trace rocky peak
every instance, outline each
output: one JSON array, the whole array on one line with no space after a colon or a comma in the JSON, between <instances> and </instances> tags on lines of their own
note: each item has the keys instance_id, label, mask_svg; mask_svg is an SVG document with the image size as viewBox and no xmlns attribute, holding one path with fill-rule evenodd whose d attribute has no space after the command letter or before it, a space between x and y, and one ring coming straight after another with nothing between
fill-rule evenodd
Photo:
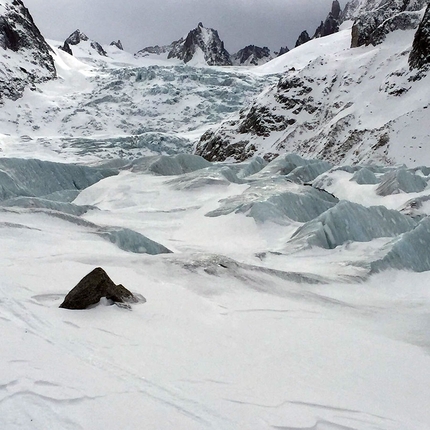
<instances>
[{"instance_id":1,"label":"rocky peak","mask_svg":"<svg viewBox=\"0 0 430 430\"><path fill-rule=\"evenodd\" d=\"M197 27L189 32L187 36L173 43L172 50L168 53L168 58L177 58L187 63L191 61L195 56L201 53L206 63L211 66L216 65L222 66L227 65L232 65L230 54L225 50L223 40L222 42L216 30L209 28L205 28L201 22L200 22Z\"/></svg>"},{"instance_id":2,"label":"rocky peak","mask_svg":"<svg viewBox=\"0 0 430 430\"><path fill-rule=\"evenodd\" d=\"M37 84L56 77L56 72L51 49L35 24L28 10L20 0L2 1L0 12L0 51L11 51L7 54L8 60L0 60L0 101L5 97L15 99L20 97L26 86L33 88Z\"/></svg>"},{"instance_id":3,"label":"rocky peak","mask_svg":"<svg viewBox=\"0 0 430 430\"><path fill-rule=\"evenodd\" d=\"M331 13L334 19L339 20L341 15L341 8L340 4L338 0L334 0L332 4L332 8Z\"/></svg>"},{"instance_id":4,"label":"rocky peak","mask_svg":"<svg viewBox=\"0 0 430 430\"><path fill-rule=\"evenodd\" d=\"M409 57L409 65L411 69L416 68L422 68L426 66L430 65L430 2L426 9L423 19L420 24L414 38L413 47Z\"/></svg>"},{"instance_id":5,"label":"rocky peak","mask_svg":"<svg viewBox=\"0 0 430 430\"><path fill-rule=\"evenodd\" d=\"M275 52L275 55L279 56L283 55L288 52L289 52L289 50L288 46L284 46L286 47L281 47L279 51L280 52Z\"/></svg>"},{"instance_id":6,"label":"rocky peak","mask_svg":"<svg viewBox=\"0 0 430 430\"><path fill-rule=\"evenodd\" d=\"M65 44L62 49L68 52L65 48L67 43L70 48L70 45L75 46L82 44L84 42L88 42L90 48L89 52L91 55L91 50L95 50L99 55L103 56L107 56L106 52L101 45L97 42L89 39L89 37L78 29L66 39Z\"/></svg>"},{"instance_id":7,"label":"rocky peak","mask_svg":"<svg viewBox=\"0 0 430 430\"><path fill-rule=\"evenodd\" d=\"M77 29L67 38L65 42L66 42L70 45L78 45L80 42L89 40L88 36L82 32L78 29Z\"/></svg>"},{"instance_id":8,"label":"rocky peak","mask_svg":"<svg viewBox=\"0 0 430 430\"><path fill-rule=\"evenodd\" d=\"M307 31L305 29L299 36L296 42L295 47L297 47L305 43L306 43L311 40L311 39Z\"/></svg>"},{"instance_id":9,"label":"rocky peak","mask_svg":"<svg viewBox=\"0 0 430 430\"><path fill-rule=\"evenodd\" d=\"M272 56L269 48L265 47L262 48L254 45L249 45L244 48L240 50L232 56L233 63L239 65L259 65L267 62L271 60Z\"/></svg>"},{"instance_id":10,"label":"rocky peak","mask_svg":"<svg viewBox=\"0 0 430 430\"><path fill-rule=\"evenodd\" d=\"M123 50L123 46L121 41L119 40L117 41L112 41L110 44L110 46L114 46L121 50Z\"/></svg>"},{"instance_id":11,"label":"rocky peak","mask_svg":"<svg viewBox=\"0 0 430 430\"><path fill-rule=\"evenodd\" d=\"M340 3L336 0L332 4L332 8L325 20L321 22L320 26L316 30L314 34L313 39L330 35L335 33L339 31L339 27L340 21L339 21L341 10Z\"/></svg>"}]
</instances>

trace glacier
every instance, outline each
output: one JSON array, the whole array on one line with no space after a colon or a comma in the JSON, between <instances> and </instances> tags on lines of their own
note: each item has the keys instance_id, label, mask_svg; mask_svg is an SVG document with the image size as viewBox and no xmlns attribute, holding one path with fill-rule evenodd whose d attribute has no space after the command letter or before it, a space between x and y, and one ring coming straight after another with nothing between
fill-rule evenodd
<instances>
[{"instance_id":1,"label":"glacier","mask_svg":"<svg viewBox=\"0 0 430 430\"><path fill-rule=\"evenodd\" d=\"M59 42L50 41L58 77L26 88L20 98L4 101L0 108L0 327L3 339L0 349L0 428L10 430L59 428L105 430L150 428L188 430L269 430L278 429L429 430L430 344L429 326L430 304L430 210L428 138L428 74L408 69L413 31L392 30L379 45L351 49L351 21L333 35L316 39L258 67L189 66L151 54L136 57L113 46L102 46L107 56L96 54L89 44L73 46L73 57L58 49ZM69 290L96 267L103 267L116 283L123 282L141 301L128 309L112 306L103 298L91 310L75 311L58 308ZM227 160L220 162L197 156L199 138L210 130L231 140ZM352 0L348 12L372 10L383 1ZM238 120L245 123L239 134L234 133ZM215 154L223 142L215 140L212 147ZM0 0L0 15L10 2ZM250 136L247 126L261 133ZM289 106L287 123L283 106Z\"/></svg>"}]
</instances>

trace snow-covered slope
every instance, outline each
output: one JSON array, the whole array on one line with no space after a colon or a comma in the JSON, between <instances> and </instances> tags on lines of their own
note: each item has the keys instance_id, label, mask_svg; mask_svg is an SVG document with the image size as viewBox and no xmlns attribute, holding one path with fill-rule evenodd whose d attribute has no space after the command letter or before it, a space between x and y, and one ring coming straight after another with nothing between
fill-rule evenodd
<instances>
[{"instance_id":1,"label":"snow-covered slope","mask_svg":"<svg viewBox=\"0 0 430 430\"><path fill-rule=\"evenodd\" d=\"M1 0L0 5L0 104L6 98L15 99L19 98L27 86L35 90L36 84L55 78L56 72L54 65L53 53L35 24L29 12L20 0L9 1Z\"/></svg>"},{"instance_id":2,"label":"snow-covered slope","mask_svg":"<svg viewBox=\"0 0 430 430\"><path fill-rule=\"evenodd\" d=\"M122 428L261 430L286 429L427 430L430 420L428 405L430 378L428 316L430 311L428 226L429 207L425 202L417 219L393 210L428 196L428 190L379 196L377 190L396 169L375 168L373 173L379 184L357 184L357 167L334 168L314 179L315 188L301 183L323 169L321 163L294 156L280 157L268 165L260 159L240 165L211 164L190 155L135 160L117 175L107 177L79 193L73 183L95 174L96 170L39 162L40 170L67 179L55 193L29 168L24 171L38 183L37 194L52 193L20 204L8 198L0 208L1 283L0 326L2 333L0 380L0 427L10 430L58 428L106 430ZM102 300L97 307L82 311L58 309L67 292L97 266L102 266L116 283L120 283L147 302L131 305L131 312ZM17 186L23 175L13 176L14 170L28 162L3 159L2 167ZM75 199L69 205L84 209L80 216L69 214L58 200ZM332 250L310 237L336 238L340 244ZM407 172L428 182L430 168ZM422 273L393 271L392 266L427 271ZM322 185L343 200L337 204L337 198L321 190ZM156 246L156 255L143 254ZM312 210L320 207L324 215ZM49 208L47 202L58 202Z\"/></svg>"},{"instance_id":3,"label":"snow-covered slope","mask_svg":"<svg viewBox=\"0 0 430 430\"><path fill-rule=\"evenodd\" d=\"M313 40L260 67L261 74L270 71L284 71L284 75L277 84L263 92L237 114L222 124L203 135L197 147L197 153L210 160L223 160L229 158L243 160L254 155L260 155L269 159L286 152L296 152L337 162L373 162L414 164L418 162L430 163L427 145L430 135L430 75L409 70L408 58L416 30L397 30L387 35L384 44L351 49L351 21L344 24L340 32L327 37Z\"/></svg>"}]
</instances>

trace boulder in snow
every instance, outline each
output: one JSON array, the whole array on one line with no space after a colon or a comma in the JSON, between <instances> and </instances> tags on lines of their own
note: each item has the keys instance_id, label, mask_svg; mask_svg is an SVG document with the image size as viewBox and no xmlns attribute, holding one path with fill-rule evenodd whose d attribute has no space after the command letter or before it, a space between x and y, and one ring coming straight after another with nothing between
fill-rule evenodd
<instances>
[{"instance_id":1,"label":"boulder in snow","mask_svg":"<svg viewBox=\"0 0 430 430\"><path fill-rule=\"evenodd\" d=\"M75 310L82 310L97 304L103 298L130 308L130 303L137 303L138 299L128 290L122 285L116 285L102 268L98 267L87 275L67 294L60 308Z\"/></svg>"}]
</instances>

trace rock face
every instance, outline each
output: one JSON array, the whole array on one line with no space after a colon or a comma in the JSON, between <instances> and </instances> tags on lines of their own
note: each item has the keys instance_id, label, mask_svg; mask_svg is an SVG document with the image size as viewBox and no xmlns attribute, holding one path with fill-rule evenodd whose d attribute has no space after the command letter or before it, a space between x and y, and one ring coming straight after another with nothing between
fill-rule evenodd
<instances>
[{"instance_id":1,"label":"rock face","mask_svg":"<svg viewBox=\"0 0 430 430\"><path fill-rule=\"evenodd\" d=\"M341 10L339 2L335 0L332 5L332 9L323 23L323 20L318 28L317 28L313 37L314 38L324 37L335 33L339 31L339 25L340 21L339 21Z\"/></svg>"},{"instance_id":2,"label":"rock face","mask_svg":"<svg viewBox=\"0 0 430 430\"><path fill-rule=\"evenodd\" d=\"M342 16L342 20L351 19L355 19L352 31L352 38L351 47L356 47L364 45L376 45L382 43L388 33L397 30L416 29L421 21L421 15L420 11L427 5L427 0L397 0L393 1L383 0L370 0L366 1L362 0L348 3Z\"/></svg>"},{"instance_id":3,"label":"rock face","mask_svg":"<svg viewBox=\"0 0 430 430\"><path fill-rule=\"evenodd\" d=\"M138 299L128 290L123 285L116 285L102 268L98 267L86 276L68 293L60 307L61 308L76 310L82 310L98 303L103 297L116 303L126 304L133 303L137 303Z\"/></svg>"},{"instance_id":4,"label":"rock face","mask_svg":"<svg viewBox=\"0 0 430 430\"><path fill-rule=\"evenodd\" d=\"M193 58L201 56L209 66L225 66L232 65L230 54L224 49L224 44L219 37L217 30L206 28L200 22L196 29L190 31L185 39L183 38L173 43L172 50L168 53L168 58L177 58L188 64Z\"/></svg>"},{"instance_id":5,"label":"rock face","mask_svg":"<svg viewBox=\"0 0 430 430\"><path fill-rule=\"evenodd\" d=\"M343 30L343 36L334 40L333 47L321 52L319 58L310 56L308 65L296 67L293 55L290 70L284 72L277 85L269 88L238 113L222 123L217 129L210 129L201 138L196 147L196 153L211 161L233 160L242 161L257 155L269 161L281 154L293 152L309 157L321 158L337 163L347 160L359 163L366 161L389 163L415 161L407 155L405 143L410 141L410 148L420 149L425 147L430 130L425 115L429 97L418 98L413 96L414 82L408 74L408 67L417 67L430 61L429 48L429 14L428 7L423 20L423 0L387 1L358 0L350 3L339 20L357 17L353 29L353 45L357 46L371 40L379 43L391 29L406 28L418 19L422 22L408 66L408 56L403 55L410 47L408 32L403 39L400 30L397 45L387 45L387 50L373 49L367 58L353 58L354 51L335 50L336 42L349 43L348 30ZM390 114L376 125L371 114L394 102L394 98L402 98L405 108L402 112ZM411 118L425 127L422 137L417 138L411 122ZM354 97L354 93L368 91L369 101L363 104ZM365 22L369 24L370 33L362 32L360 25ZM331 16L339 15L338 5L334 3ZM351 68L351 59L361 64L359 68ZM422 91L426 92L428 88L423 84ZM309 39L305 33L301 41ZM334 60L337 65L336 70L332 67ZM376 84L375 76L380 83ZM367 118L363 119L363 111Z\"/></svg>"},{"instance_id":6,"label":"rock face","mask_svg":"<svg viewBox=\"0 0 430 430\"><path fill-rule=\"evenodd\" d=\"M430 64L430 3L428 5L422 21L419 26L414 38L413 47L409 57L409 65L411 69L416 69L421 68Z\"/></svg>"},{"instance_id":7,"label":"rock face","mask_svg":"<svg viewBox=\"0 0 430 430\"><path fill-rule=\"evenodd\" d=\"M0 1L0 52L8 61L0 60L0 103L3 98L10 98L14 100L20 97L27 86L34 89L36 84L41 83L56 77L56 72L52 55L52 51L35 24L29 12L25 7L21 0L6 1Z\"/></svg>"},{"instance_id":8,"label":"rock face","mask_svg":"<svg viewBox=\"0 0 430 430\"><path fill-rule=\"evenodd\" d=\"M89 51L90 55L92 50L96 51L99 55L104 56L108 56L106 52L101 45L97 42L89 39L87 35L82 32L78 29L71 34L66 40L64 47L67 43L70 47L70 45L74 46L88 44L90 49Z\"/></svg>"},{"instance_id":9,"label":"rock face","mask_svg":"<svg viewBox=\"0 0 430 430\"><path fill-rule=\"evenodd\" d=\"M153 54L158 55L167 54L172 50L173 46L171 43L170 45L166 45L160 46L159 45L151 46L146 47L140 50L136 53L133 55L137 58L140 57L144 57L148 55L149 54Z\"/></svg>"},{"instance_id":10,"label":"rock face","mask_svg":"<svg viewBox=\"0 0 430 430\"><path fill-rule=\"evenodd\" d=\"M69 54L69 55L73 55L73 52L70 46L66 40L63 45L58 49L60 49Z\"/></svg>"},{"instance_id":11,"label":"rock face","mask_svg":"<svg viewBox=\"0 0 430 430\"><path fill-rule=\"evenodd\" d=\"M110 46L116 46L118 49L123 50L123 46L121 40L117 40L119 41L112 41L110 44Z\"/></svg>"},{"instance_id":12,"label":"rock face","mask_svg":"<svg viewBox=\"0 0 430 430\"><path fill-rule=\"evenodd\" d=\"M296 42L295 47L297 47L305 43L306 43L311 40L311 39L307 31L305 29L299 36Z\"/></svg>"},{"instance_id":13,"label":"rock face","mask_svg":"<svg viewBox=\"0 0 430 430\"><path fill-rule=\"evenodd\" d=\"M260 65L265 63L269 61L273 58L269 48L265 47L262 48L254 45L249 45L244 48L240 50L235 54L232 55L232 60L233 64L238 65Z\"/></svg>"},{"instance_id":14,"label":"rock face","mask_svg":"<svg viewBox=\"0 0 430 430\"><path fill-rule=\"evenodd\" d=\"M279 56L283 55L288 52L289 52L289 49L286 45L285 47L281 47L279 51L280 52L275 52L276 55Z\"/></svg>"}]
</instances>

